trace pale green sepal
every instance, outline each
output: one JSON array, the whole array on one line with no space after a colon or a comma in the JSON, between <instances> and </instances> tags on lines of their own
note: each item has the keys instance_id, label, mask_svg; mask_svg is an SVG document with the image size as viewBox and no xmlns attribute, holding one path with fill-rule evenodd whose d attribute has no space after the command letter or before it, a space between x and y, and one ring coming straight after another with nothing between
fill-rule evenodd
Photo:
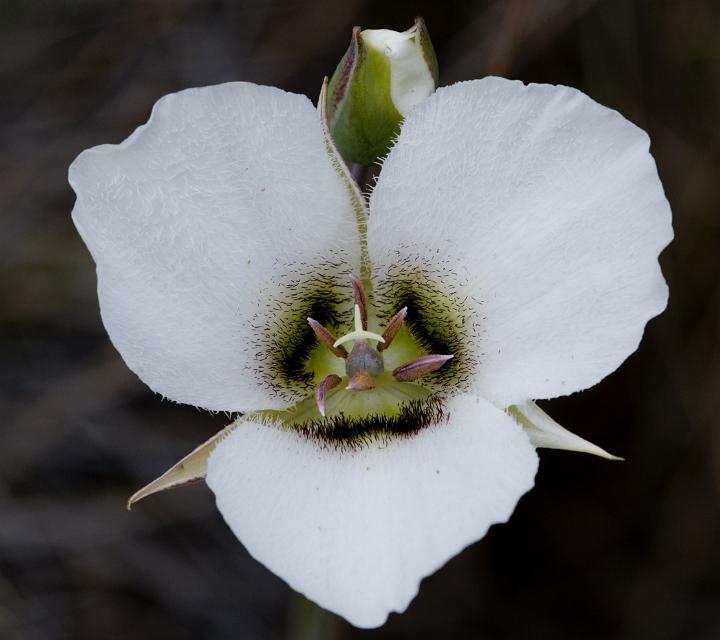
<instances>
[{"instance_id":1,"label":"pale green sepal","mask_svg":"<svg viewBox=\"0 0 720 640\"><path fill-rule=\"evenodd\" d=\"M426 65L430 72L435 88L437 88L439 81L439 67L437 57L431 41L430 36L423 18L417 17L415 20L415 27L417 31L416 40L422 52Z\"/></svg>"},{"instance_id":2,"label":"pale green sepal","mask_svg":"<svg viewBox=\"0 0 720 640\"><path fill-rule=\"evenodd\" d=\"M521 405L508 406L507 413L516 420L530 438L531 444L537 448L549 448L581 452L620 462L624 459L613 455L601 448L563 428L533 402L529 401Z\"/></svg>"},{"instance_id":3,"label":"pale green sepal","mask_svg":"<svg viewBox=\"0 0 720 640\"><path fill-rule=\"evenodd\" d=\"M219 442L223 440L235 427L238 422L234 422L213 436L195 449L159 477L145 486L130 497L126 505L128 510L132 509L133 504L144 498L156 493L188 484L204 479L207 471L207 459Z\"/></svg>"},{"instance_id":4,"label":"pale green sepal","mask_svg":"<svg viewBox=\"0 0 720 640\"><path fill-rule=\"evenodd\" d=\"M321 88L317 106L329 158L334 168L344 181L355 214L361 251L360 279L367 295L372 295L371 269L367 243L367 228L368 208L366 200L352 176L333 137L329 123L328 106L330 101L328 97L329 85L326 77Z\"/></svg>"},{"instance_id":5,"label":"pale green sepal","mask_svg":"<svg viewBox=\"0 0 720 640\"><path fill-rule=\"evenodd\" d=\"M386 155L399 131L402 120L414 106L431 94L437 87L438 72L437 61L423 19L417 18L413 27L403 33L385 29L361 31L358 26L353 29L351 43L331 79L327 94L327 110L330 127L337 146L346 162L367 165L375 164Z\"/></svg>"}]
</instances>

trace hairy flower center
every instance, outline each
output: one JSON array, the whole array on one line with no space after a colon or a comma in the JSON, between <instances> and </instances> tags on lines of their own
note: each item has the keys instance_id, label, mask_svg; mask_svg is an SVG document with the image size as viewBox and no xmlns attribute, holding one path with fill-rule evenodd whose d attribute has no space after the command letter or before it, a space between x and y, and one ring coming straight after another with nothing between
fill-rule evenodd
<instances>
[{"instance_id":1,"label":"hairy flower center","mask_svg":"<svg viewBox=\"0 0 720 640\"><path fill-rule=\"evenodd\" d=\"M421 379L441 368L453 355L423 353L406 327L407 307L403 307L388 320L381 335L368 330L368 307L364 289L357 278L351 277L355 297L353 329L337 339L325 325L311 317L306 319L320 345L312 353L307 364L312 369L314 378L319 381L313 395L285 411L268 411L262 413L273 422L279 422L312 436L327 440L347 442L368 437L370 433L397 434L411 432L440 419L442 406L439 396L421 384Z\"/></svg>"},{"instance_id":2,"label":"hairy flower center","mask_svg":"<svg viewBox=\"0 0 720 640\"><path fill-rule=\"evenodd\" d=\"M407 307L403 307L390 319L382 335L368 331L368 314L366 294L360 280L351 276L355 296L354 315L354 329L340 338L333 341L333 336L325 327L312 318L307 318L309 323L319 340L332 350L336 356L346 359L347 391L354 392L365 392L376 388L378 380L382 380L385 373L383 357L381 352L389 347L404 324L407 313ZM392 376L397 382L411 383L435 371L453 357L452 355L429 354L420 356L408 361L392 370ZM320 415L325 416L325 399L328 391L341 383L343 379L333 373L324 377L316 390L315 398ZM343 345L351 341L355 343L349 355ZM375 348L370 341L376 342Z\"/></svg>"}]
</instances>

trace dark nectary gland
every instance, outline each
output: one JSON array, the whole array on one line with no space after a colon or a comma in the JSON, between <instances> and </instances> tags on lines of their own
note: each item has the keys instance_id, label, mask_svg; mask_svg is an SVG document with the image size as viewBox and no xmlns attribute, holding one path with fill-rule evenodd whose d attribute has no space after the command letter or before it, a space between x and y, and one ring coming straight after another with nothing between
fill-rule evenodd
<instances>
[{"instance_id":1,"label":"dark nectary gland","mask_svg":"<svg viewBox=\"0 0 720 640\"><path fill-rule=\"evenodd\" d=\"M356 449L368 444L386 441L400 437L411 437L427 426L442 423L447 419L443 409L444 401L440 396L431 396L422 400L412 401L403 404L399 413L393 416L372 415L361 418L355 418L340 414L321 419L295 423L287 427L307 438L331 447L346 450Z\"/></svg>"},{"instance_id":2,"label":"dark nectary gland","mask_svg":"<svg viewBox=\"0 0 720 640\"><path fill-rule=\"evenodd\" d=\"M305 370L305 364L317 342L316 338L306 319L310 316L325 326L333 326L338 324L337 309L343 300L342 296L338 294L336 288L332 286L324 287L320 286L305 292L305 298L302 308L294 308L293 316L282 321L276 327L279 331L276 350L272 357L274 361L274 369L280 377L288 383L312 384L312 374Z\"/></svg>"},{"instance_id":3,"label":"dark nectary gland","mask_svg":"<svg viewBox=\"0 0 720 640\"><path fill-rule=\"evenodd\" d=\"M417 342L428 353L454 355L453 359L432 375L433 379L441 383L457 385L465 378L465 370L469 364L467 357L466 341L459 330L449 319L457 314L457 309L453 309L451 300L427 283L421 286L411 281L396 280L383 289L384 300L389 302L393 313L406 306L408 310L405 322Z\"/></svg>"}]
</instances>

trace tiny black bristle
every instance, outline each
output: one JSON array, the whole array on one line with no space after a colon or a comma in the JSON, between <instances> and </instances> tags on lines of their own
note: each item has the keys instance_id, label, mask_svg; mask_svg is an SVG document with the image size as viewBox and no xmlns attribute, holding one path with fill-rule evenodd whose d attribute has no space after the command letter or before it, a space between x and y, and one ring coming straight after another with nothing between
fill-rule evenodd
<instances>
[{"instance_id":1,"label":"tiny black bristle","mask_svg":"<svg viewBox=\"0 0 720 640\"><path fill-rule=\"evenodd\" d=\"M393 439L410 437L427 427L445 422L447 418L443 408L444 402L440 396L431 396L422 400L410 401L402 405L400 412L391 416L375 414L360 418L347 416L342 413L324 418L310 420L292 424L281 424L286 428L296 431L306 438L314 441L325 447L330 447L345 451L358 449L370 444L387 442Z\"/></svg>"},{"instance_id":2,"label":"tiny black bristle","mask_svg":"<svg viewBox=\"0 0 720 640\"><path fill-rule=\"evenodd\" d=\"M408 307L405 323L420 346L428 353L453 355L454 359L424 380L433 380L441 388L464 388L477 363L477 357L470 347L472 337L476 336L479 330L475 316L467 307L468 297L462 292L459 284L460 280L450 261L437 260L429 264L418 255L405 255L401 257L398 251L397 262L386 268L387 277L376 285L377 304L382 311L383 318L387 320L402 307Z\"/></svg>"},{"instance_id":3,"label":"tiny black bristle","mask_svg":"<svg viewBox=\"0 0 720 640\"><path fill-rule=\"evenodd\" d=\"M351 300L350 291L345 275L348 270L345 262L340 259L333 261L331 257L315 264L302 263L288 266L283 276L270 283L263 293L264 305L259 311L253 322L256 337L251 347L254 351L257 374L275 394L286 400L299 400L311 393L313 387L312 376L306 369L306 363L312 351L317 345L317 340L306 318L311 317L326 326L336 326L343 319L350 318Z\"/></svg>"}]
</instances>

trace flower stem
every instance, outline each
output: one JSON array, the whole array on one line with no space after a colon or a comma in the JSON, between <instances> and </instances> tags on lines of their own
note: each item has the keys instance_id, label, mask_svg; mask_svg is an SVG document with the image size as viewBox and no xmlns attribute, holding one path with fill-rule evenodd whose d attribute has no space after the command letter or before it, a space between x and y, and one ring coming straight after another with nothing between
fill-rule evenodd
<instances>
[{"instance_id":1,"label":"flower stem","mask_svg":"<svg viewBox=\"0 0 720 640\"><path fill-rule=\"evenodd\" d=\"M333 640L339 637L340 622L337 616L321 608L297 593L292 593L285 636L286 640Z\"/></svg>"},{"instance_id":2,"label":"flower stem","mask_svg":"<svg viewBox=\"0 0 720 640\"><path fill-rule=\"evenodd\" d=\"M374 166L367 167L362 165L354 164L349 169L350 173L365 204L362 208L356 208L356 213L358 224L358 229L361 240L361 266L360 279L368 296L372 296L371 266L368 249L367 240L367 198L370 186L374 181L377 176L377 172L378 168Z\"/></svg>"}]
</instances>

